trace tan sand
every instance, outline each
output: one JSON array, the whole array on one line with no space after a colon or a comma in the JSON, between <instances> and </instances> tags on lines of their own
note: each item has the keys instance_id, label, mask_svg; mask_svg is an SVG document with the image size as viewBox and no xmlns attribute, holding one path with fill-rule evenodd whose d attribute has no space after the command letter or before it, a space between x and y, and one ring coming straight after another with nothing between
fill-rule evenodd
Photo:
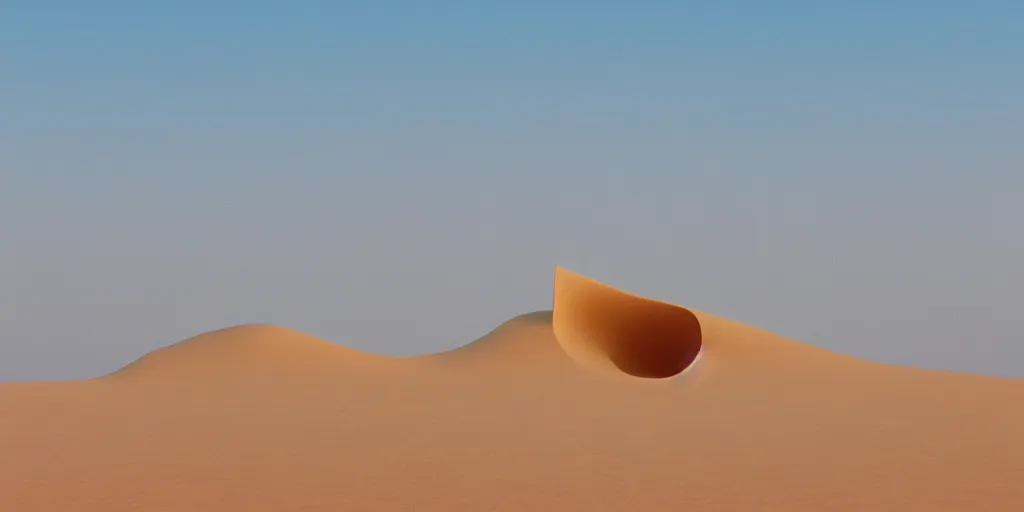
<instances>
[{"instance_id":1,"label":"tan sand","mask_svg":"<svg viewBox=\"0 0 1024 512\"><path fill-rule=\"evenodd\" d=\"M518 316L475 342L445 353L399 359L363 353L279 327L256 325L235 327L205 334L154 352L110 375L81 381L0 384L0 512L163 511L603 511L677 510L860 511L1024 511L1024 380L896 367L847 357L705 313L627 294L560 268L556 271L553 311Z\"/></svg>"}]
</instances>

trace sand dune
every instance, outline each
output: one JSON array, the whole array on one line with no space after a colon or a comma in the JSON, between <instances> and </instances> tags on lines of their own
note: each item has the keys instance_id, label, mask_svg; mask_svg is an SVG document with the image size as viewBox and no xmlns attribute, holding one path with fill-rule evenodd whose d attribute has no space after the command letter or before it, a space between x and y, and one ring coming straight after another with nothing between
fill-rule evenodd
<instances>
[{"instance_id":1,"label":"sand dune","mask_svg":"<svg viewBox=\"0 0 1024 512\"><path fill-rule=\"evenodd\" d=\"M81 381L0 384L0 510L20 511L499 510L873 510L1024 510L1024 380L896 367L845 356L703 312L629 294L563 269L556 269L553 309L517 316L476 341L446 352L402 359L361 352L280 327L261 325L239 326L204 334L153 352L108 375Z\"/></svg>"},{"instance_id":2,"label":"sand dune","mask_svg":"<svg viewBox=\"0 0 1024 512\"><path fill-rule=\"evenodd\" d=\"M203 334L154 351L121 369L109 374L104 378L149 378L160 377L176 379L223 378L238 374L261 375L305 374L338 371L342 366L360 370L370 366L377 366L392 361L389 357L357 351L291 329L270 325L251 324L231 327Z\"/></svg>"}]
</instances>

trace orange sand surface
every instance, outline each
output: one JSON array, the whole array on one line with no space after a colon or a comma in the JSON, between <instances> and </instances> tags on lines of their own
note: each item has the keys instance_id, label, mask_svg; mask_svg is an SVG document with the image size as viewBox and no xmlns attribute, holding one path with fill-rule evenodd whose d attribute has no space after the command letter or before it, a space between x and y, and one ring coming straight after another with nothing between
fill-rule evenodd
<instances>
[{"instance_id":1,"label":"orange sand surface","mask_svg":"<svg viewBox=\"0 0 1024 512\"><path fill-rule=\"evenodd\" d=\"M898 367L845 356L695 310L635 296L562 269L556 269L553 310L517 316L476 341L444 353L398 358L360 352L280 327L252 324L207 333L153 352L111 374L90 380L0 384L0 512L164 511L648 511L689 510L848 511L1024 511L1024 380Z\"/></svg>"}]
</instances>

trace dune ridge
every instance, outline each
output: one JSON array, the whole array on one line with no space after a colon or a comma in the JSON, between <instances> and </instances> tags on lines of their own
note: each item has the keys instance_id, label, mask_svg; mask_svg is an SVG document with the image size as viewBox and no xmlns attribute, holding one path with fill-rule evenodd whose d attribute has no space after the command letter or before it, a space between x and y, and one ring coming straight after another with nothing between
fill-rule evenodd
<instances>
[{"instance_id":1,"label":"dune ridge","mask_svg":"<svg viewBox=\"0 0 1024 512\"><path fill-rule=\"evenodd\" d=\"M454 349L431 354L400 357L366 352L325 340L288 328L267 324L244 324L203 333L148 353L103 378L136 378L161 375L193 379L218 375L274 373L315 374L332 371L372 369L424 361L474 360L476 356L500 360L501 364L563 367L569 363L607 375L649 379L673 378L694 366L702 353L716 354L717 362L739 367L747 354L763 365L778 357L808 352L814 356L853 359L697 310L633 294L558 266L554 272L552 309L523 314L510 319L481 338ZM744 341L756 337L756 345ZM768 347L774 354L761 353Z\"/></svg>"},{"instance_id":2,"label":"dune ridge","mask_svg":"<svg viewBox=\"0 0 1024 512\"><path fill-rule=\"evenodd\" d=\"M247 373L294 373L331 371L344 367L358 368L386 363L391 357L360 351L324 340L295 330L268 324L245 324L207 332L150 352L131 363L103 377L108 378L143 377L163 374L175 378L197 379L206 376L236 372Z\"/></svg>"},{"instance_id":3,"label":"dune ridge","mask_svg":"<svg viewBox=\"0 0 1024 512\"><path fill-rule=\"evenodd\" d=\"M151 352L111 374L84 380L0 384L0 510L24 512L291 510L439 510L450 511L593 510L1024 511L1024 380L898 367L850 357L693 309L634 295L559 267L555 271L551 310L518 315L471 343L438 353L398 358L363 352L279 326L242 325L205 333Z\"/></svg>"}]
</instances>

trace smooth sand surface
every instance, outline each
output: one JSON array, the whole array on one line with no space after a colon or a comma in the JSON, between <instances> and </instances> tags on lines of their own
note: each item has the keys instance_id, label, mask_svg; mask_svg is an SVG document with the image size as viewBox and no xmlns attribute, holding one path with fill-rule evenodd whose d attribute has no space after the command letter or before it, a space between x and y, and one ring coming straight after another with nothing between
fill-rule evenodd
<instances>
[{"instance_id":1,"label":"smooth sand surface","mask_svg":"<svg viewBox=\"0 0 1024 512\"><path fill-rule=\"evenodd\" d=\"M208 333L153 352L110 375L81 381L0 384L0 512L165 511L613 511L726 510L809 511L1024 511L1024 380L897 367L848 357L702 312L631 295L562 269L557 269L553 310L518 316L478 340L448 352L397 359L356 351L278 326L248 325Z\"/></svg>"}]
</instances>

